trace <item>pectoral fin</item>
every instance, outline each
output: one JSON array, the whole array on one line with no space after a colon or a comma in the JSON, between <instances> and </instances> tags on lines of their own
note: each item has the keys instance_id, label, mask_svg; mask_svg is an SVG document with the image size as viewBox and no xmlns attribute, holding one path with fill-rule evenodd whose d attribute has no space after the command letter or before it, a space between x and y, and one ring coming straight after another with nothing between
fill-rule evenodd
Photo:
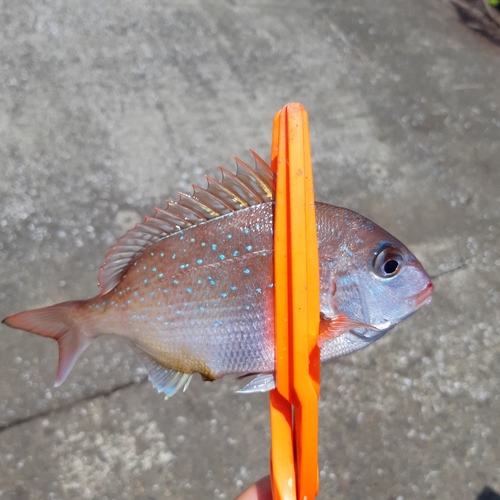
<instances>
[{"instance_id":1,"label":"pectoral fin","mask_svg":"<svg viewBox=\"0 0 500 500\"><path fill-rule=\"evenodd\" d=\"M371 325L365 324L359 321L350 318L344 314L340 314L331 318L322 316L320 323L320 330L316 345L321 348L324 343L328 341L336 338L356 328L365 328L377 330L377 328Z\"/></svg>"},{"instance_id":2,"label":"pectoral fin","mask_svg":"<svg viewBox=\"0 0 500 500\"><path fill-rule=\"evenodd\" d=\"M276 386L274 373L262 373L258 375L241 389L235 392L241 394L246 394L258 392L266 392L271 390L275 388Z\"/></svg>"}]
</instances>

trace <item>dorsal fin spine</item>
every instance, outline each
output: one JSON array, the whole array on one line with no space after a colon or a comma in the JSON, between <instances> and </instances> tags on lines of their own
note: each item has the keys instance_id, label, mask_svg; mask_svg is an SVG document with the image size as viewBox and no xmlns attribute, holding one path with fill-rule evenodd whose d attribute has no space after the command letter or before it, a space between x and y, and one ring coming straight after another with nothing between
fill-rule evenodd
<instances>
[{"instance_id":1,"label":"dorsal fin spine","mask_svg":"<svg viewBox=\"0 0 500 500\"><path fill-rule=\"evenodd\" d=\"M184 219L182 219L173 214L161 209L157 208L156 209L154 217L167 223L171 225L173 230L176 228L183 229L192 225L192 223Z\"/></svg>"},{"instance_id":2,"label":"dorsal fin spine","mask_svg":"<svg viewBox=\"0 0 500 500\"><path fill-rule=\"evenodd\" d=\"M249 205L242 198L238 196L221 183L211 177L207 176L206 177L208 185L208 191L220 197L222 197L230 204L232 209L235 210L248 207Z\"/></svg>"},{"instance_id":3,"label":"dorsal fin spine","mask_svg":"<svg viewBox=\"0 0 500 500\"><path fill-rule=\"evenodd\" d=\"M274 200L274 194L276 190L276 177L274 173L263 159L252 150L250 148L250 152L254 158L255 170L257 173L268 187L269 196L271 200Z\"/></svg>"},{"instance_id":4,"label":"dorsal fin spine","mask_svg":"<svg viewBox=\"0 0 500 500\"><path fill-rule=\"evenodd\" d=\"M259 175L246 164L247 163L242 162L240 163L236 157L234 157L236 164L236 175L239 179L244 180L247 186L251 188L254 193L257 203L262 203L268 201L265 192L267 192L263 188L263 182ZM266 198L264 200L263 196Z\"/></svg>"},{"instance_id":5,"label":"dorsal fin spine","mask_svg":"<svg viewBox=\"0 0 500 500\"><path fill-rule=\"evenodd\" d=\"M245 184L242 180L237 177L231 172L224 168L220 167L223 177L223 181L228 187L230 186L239 196L249 201L248 205L252 205L256 204L259 198L253 189L249 186Z\"/></svg>"},{"instance_id":6,"label":"dorsal fin spine","mask_svg":"<svg viewBox=\"0 0 500 500\"><path fill-rule=\"evenodd\" d=\"M206 220L203 215L193 210L178 203L167 200L167 206L165 211L170 213L175 216L192 224L198 223L200 219Z\"/></svg>"},{"instance_id":7,"label":"dorsal fin spine","mask_svg":"<svg viewBox=\"0 0 500 500\"><path fill-rule=\"evenodd\" d=\"M179 205L181 205L192 210L194 212L200 214L200 219L207 220L213 218L213 211L210 210L204 205L190 196L180 192L178 193L179 199Z\"/></svg>"},{"instance_id":8,"label":"dorsal fin spine","mask_svg":"<svg viewBox=\"0 0 500 500\"><path fill-rule=\"evenodd\" d=\"M206 207L213 209L216 216L231 212L233 210L227 202L197 185L193 185L194 192L192 197L197 200L202 202Z\"/></svg>"},{"instance_id":9,"label":"dorsal fin spine","mask_svg":"<svg viewBox=\"0 0 500 500\"><path fill-rule=\"evenodd\" d=\"M248 206L245 202L238 197L236 193L232 192L222 183L207 175L204 176L207 182L207 186L206 191L214 195L223 202L227 204L231 211L235 211Z\"/></svg>"}]
</instances>

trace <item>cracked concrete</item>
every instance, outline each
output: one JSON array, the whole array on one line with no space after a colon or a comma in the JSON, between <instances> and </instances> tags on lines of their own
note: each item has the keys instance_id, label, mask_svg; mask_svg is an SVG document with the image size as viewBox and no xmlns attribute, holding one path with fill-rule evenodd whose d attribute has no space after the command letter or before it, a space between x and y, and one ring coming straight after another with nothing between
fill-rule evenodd
<instances>
[{"instance_id":1,"label":"cracked concrete","mask_svg":"<svg viewBox=\"0 0 500 500\"><path fill-rule=\"evenodd\" d=\"M500 325L500 164L500 49L462 26L448 3L377 0L358 4L347 0L279 3L257 2L174 1L164 5L150 2L24 1L1 3L3 26L0 38L0 318L21 310L96 294L97 270L116 238L178 190L189 191L190 182L201 183L204 172L213 175L217 164L229 166L231 153L244 158L247 147L268 155L272 116L285 102L301 101L309 112L317 200L356 209L407 243L435 279L434 302L369 348L323 367L320 409L320 499L475 499L486 486L500 492ZM235 396L231 379L209 384L196 379L186 393L165 402L144 380L144 369L120 339L100 338L83 354L65 385L53 388L58 353L53 342L0 326L0 499L121 498L231 498L267 471L269 438L267 396Z\"/></svg>"}]
</instances>

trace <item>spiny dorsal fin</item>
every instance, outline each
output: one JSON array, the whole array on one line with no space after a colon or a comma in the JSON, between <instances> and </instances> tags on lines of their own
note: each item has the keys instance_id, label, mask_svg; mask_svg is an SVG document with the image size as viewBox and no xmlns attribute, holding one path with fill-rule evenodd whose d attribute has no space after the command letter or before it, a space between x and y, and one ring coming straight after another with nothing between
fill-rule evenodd
<instances>
[{"instance_id":1,"label":"spiny dorsal fin","mask_svg":"<svg viewBox=\"0 0 500 500\"><path fill-rule=\"evenodd\" d=\"M255 162L253 169L238 158L233 157L236 163L236 173L232 173L220 166L222 177L220 181L207 177L207 189L194 185L192 195L180 193L178 202L167 201L166 209L156 208L154 216L147 216L144 221L129 231L111 248L99 273L100 294L104 295L110 291L118 284L123 273L142 251L166 236L191 226L252 205L273 201L275 196L275 175L269 167L254 151L250 150Z\"/></svg>"}]
</instances>

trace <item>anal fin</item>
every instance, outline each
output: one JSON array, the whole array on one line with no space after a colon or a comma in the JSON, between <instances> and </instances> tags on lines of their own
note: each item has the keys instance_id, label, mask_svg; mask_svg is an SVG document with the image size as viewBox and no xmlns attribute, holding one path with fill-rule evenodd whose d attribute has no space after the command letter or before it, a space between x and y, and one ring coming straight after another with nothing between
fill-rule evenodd
<instances>
[{"instance_id":1,"label":"anal fin","mask_svg":"<svg viewBox=\"0 0 500 500\"><path fill-rule=\"evenodd\" d=\"M148 378L159 393L164 393L167 399L173 396L181 389L186 391L192 379L193 375L166 368L135 344L131 344L134 350L140 357L148 373Z\"/></svg>"}]
</instances>

